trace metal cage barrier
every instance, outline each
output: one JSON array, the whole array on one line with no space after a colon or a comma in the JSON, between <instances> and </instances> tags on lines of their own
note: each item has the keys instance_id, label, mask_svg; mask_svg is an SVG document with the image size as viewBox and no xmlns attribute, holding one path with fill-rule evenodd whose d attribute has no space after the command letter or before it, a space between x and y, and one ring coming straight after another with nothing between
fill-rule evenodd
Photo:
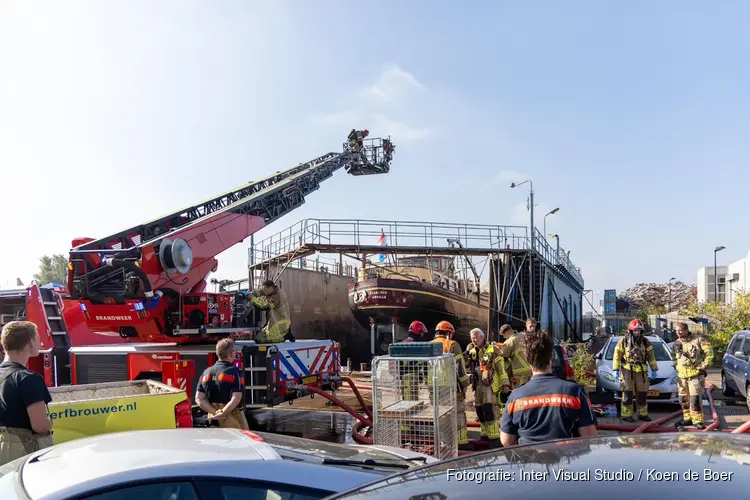
<instances>
[{"instance_id":1,"label":"metal cage barrier","mask_svg":"<svg viewBox=\"0 0 750 500\"><path fill-rule=\"evenodd\" d=\"M452 354L444 354L434 357L404 357L382 356L374 358L372 372L374 431L374 444L409 449L430 455L442 460L457 457L458 453L456 357Z\"/></svg>"}]
</instances>

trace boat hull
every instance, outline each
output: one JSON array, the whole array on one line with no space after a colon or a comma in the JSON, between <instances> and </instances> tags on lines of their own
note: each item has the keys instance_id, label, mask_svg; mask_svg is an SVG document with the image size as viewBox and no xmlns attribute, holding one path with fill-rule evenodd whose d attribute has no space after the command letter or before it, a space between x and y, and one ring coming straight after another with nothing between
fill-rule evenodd
<instances>
[{"instance_id":1,"label":"boat hull","mask_svg":"<svg viewBox=\"0 0 750 500\"><path fill-rule=\"evenodd\" d=\"M348 286L349 304L355 318L360 325L368 329L373 322L378 325L390 325L394 319L397 324L405 328L414 320L422 321L430 331L429 338L439 322L445 320L451 322L456 330L455 340L465 347L469 342L469 331L474 328L487 329L489 314L489 307L469 300L442 288L410 280L386 279L375 278L357 282Z\"/></svg>"}]
</instances>

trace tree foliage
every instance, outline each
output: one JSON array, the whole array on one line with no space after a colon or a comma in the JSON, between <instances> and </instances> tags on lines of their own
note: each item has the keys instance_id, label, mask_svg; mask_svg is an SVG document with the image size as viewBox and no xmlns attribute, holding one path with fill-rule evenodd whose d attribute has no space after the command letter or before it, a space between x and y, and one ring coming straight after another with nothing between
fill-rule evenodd
<instances>
[{"instance_id":1,"label":"tree foliage","mask_svg":"<svg viewBox=\"0 0 750 500\"><path fill-rule=\"evenodd\" d=\"M590 375L590 372L594 370L595 363L593 354L590 351L587 343L571 344L573 343L563 342L562 345L563 348L569 356L568 360L574 372L576 380L581 386L593 386L596 382L595 378Z\"/></svg>"},{"instance_id":2,"label":"tree foliage","mask_svg":"<svg viewBox=\"0 0 750 500\"><path fill-rule=\"evenodd\" d=\"M40 258L39 263L39 272L32 277L41 285L52 283L58 283L63 285L67 284L68 269L67 271L68 259L64 254L55 254L51 256L46 255Z\"/></svg>"},{"instance_id":3,"label":"tree foliage","mask_svg":"<svg viewBox=\"0 0 750 500\"><path fill-rule=\"evenodd\" d=\"M714 349L716 362L720 362L733 335L737 332L750 327L750 292L739 291L734 294L735 300L734 304L729 304L714 302L700 302L694 301L690 304L680 309L680 314L691 317L704 317L709 321L709 327L706 336Z\"/></svg>"}]
</instances>

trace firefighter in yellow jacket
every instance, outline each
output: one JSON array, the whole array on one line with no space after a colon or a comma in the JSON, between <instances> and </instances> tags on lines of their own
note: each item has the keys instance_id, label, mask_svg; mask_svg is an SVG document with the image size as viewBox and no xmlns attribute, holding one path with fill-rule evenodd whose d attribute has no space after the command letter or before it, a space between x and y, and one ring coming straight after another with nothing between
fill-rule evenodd
<instances>
[{"instance_id":1,"label":"firefighter in yellow jacket","mask_svg":"<svg viewBox=\"0 0 750 500\"><path fill-rule=\"evenodd\" d=\"M262 310L267 311L268 319L267 324L256 338L256 342L261 343L282 343L287 339L293 342L294 338L291 332L291 326L289 305L286 294L271 280L264 282L261 289L254 290L251 295L251 300L252 304Z\"/></svg>"},{"instance_id":2,"label":"firefighter in yellow jacket","mask_svg":"<svg viewBox=\"0 0 750 500\"><path fill-rule=\"evenodd\" d=\"M526 333L536 331L537 321L531 318L526 321L526 332L516 332L508 325L504 325L501 329L501 335L508 335L507 339L502 343L502 353L509 378L511 382L511 387L514 389L524 384L530 379L532 374L531 369L526 360L522 347L522 343Z\"/></svg>"},{"instance_id":3,"label":"firefighter in yellow jacket","mask_svg":"<svg viewBox=\"0 0 750 500\"><path fill-rule=\"evenodd\" d=\"M620 380L622 391L621 416L623 421L634 422L633 413L633 393L637 394L635 400L639 420L650 421L648 414L647 396L649 385L648 374L649 366L651 370L651 378L656 378L658 366L656 362L653 345L643 336L644 326L639 319L634 319L629 323L627 334L619 340L615 348L613 360L613 371L616 379Z\"/></svg>"},{"instance_id":4,"label":"firefighter in yellow jacket","mask_svg":"<svg viewBox=\"0 0 750 500\"><path fill-rule=\"evenodd\" d=\"M455 355L457 372L457 389L456 393L457 409L457 415L458 445L468 445L468 433L465 409L465 391L469 384L469 377L466 371L463 355L460 345L451 339L456 331L451 323L446 321L442 321L437 324L433 342L438 342L442 344L444 353L451 353Z\"/></svg>"},{"instance_id":5,"label":"firefighter in yellow jacket","mask_svg":"<svg viewBox=\"0 0 750 500\"><path fill-rule=\"evenodd\" d=\"M510 382L506 373L504 360L499 349L495 346L486 342L484 333L481 329L475 328L470 333L472 343L467 348L469 368L472 374L472 384L475 400L475 408L480 424L480 435L483 440L489 440L491 448L500 448L500 429L498 424L499 412L499 402L502 393L506 395L510 393Z\"/></svg>"},{"instance_id":6,"label":"firefighter in yellow jacket","mask_svg":"<svg viewBox=\"0 0 750 500\"><path fill-rule=\"evenodd\" d=\"M714 354L709 342L700 336L689 332L687 324L679 322L676 326L677 339L673 345L673 358L678 380L679 398L683 413L683 420L677 423L678 427L693 425L698 429L704 429L702 402L706 371L713 361Z\"/></svg>"}]
</instances>

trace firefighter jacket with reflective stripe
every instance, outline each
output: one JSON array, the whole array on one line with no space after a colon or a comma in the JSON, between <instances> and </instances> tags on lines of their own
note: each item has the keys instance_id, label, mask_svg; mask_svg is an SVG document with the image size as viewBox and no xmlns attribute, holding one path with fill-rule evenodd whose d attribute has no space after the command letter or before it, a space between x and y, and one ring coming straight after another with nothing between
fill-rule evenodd
<instances>
[{"instance_id":1,"label":"firefighter jacket with reflective stripe","mask_svg":"<svg viewBox=\"0 0 750 500\"><path fill-rule=\"evenodd\" d=\"M449 353L454 354L456 361L456 366L457 382L460 389L463 390L469 385L469 379L464 362L463 353L458 343L444 336L436 334L432 342L438 342L442 344L444 353Z\"/></svg>"},{"instance_id":2,"label":"firefighter jacket with reflective stripe","mask_svg":"<svg viewBox=\"0 0 750 500\"><path fill-rule=\"evenodd\" d=\"M277 296L275 304L269 301L261 289L252 292L252 297L251 302L260 309L267 311L268 318L268 322L265 328L266 341L270 343L283 343L291 325L289 305L285 292L281 289L277 289Z\"/></svg>"},{"instance_id":3,"label":"firefighter jacket with reflective stripe","mask_svg":"<svg viewBox=\"0 0 750 500\"><path fill-rule=\"evenodd\" d=\"M673 344L674 364L677 375L681 380L697 377L701 370L705 370L712 364L714 357L713 349L708 341L698 335L691 334L685 339L678 338Z\"/></svg>"},{"instance_id":4,"label":"firefighter jacket with reflective stripe","mask_svg":"<svg viewBox=\"0 0 750 500\"><path fill-rule=\"evenodd\" d=\"M627 334L619 340L616 346L613 359L613 370L628 370L637 373L643 373L647 372L650 364L651 370L656 371L658 367L655 357L653 346L649 340L641 335L641 340L638 342L632 334Z\"/></svg>"},{"instance_id":5,"label":"firefighter jacket with reflective stripe","mask_svg":"<svg viewBox=\"0 0 750 500\"><path fill-rule=\"evenodd\" d=\"M525 333L515 333L502 343L502 355L506 362L506 366L509 378L514 378L527 380L532 376L532 371L526 360L522 347L522 343L525 337Z\"/></svg>"},{"instance_id":6,"label":"firefighter jacket with reflective stripe","mask_svg":"<svg viewBox=\"0 0 750 500\"><path fill-rule=\"evenodd\" d=\"M486 343L481 347L471 346L468 350L468 362L469 368L474 375L472 383L473 389L476 393L478 385L486 386L490 386L493 395L497 395L502 389L504 385L510 387L510 381L506 371L506 367L504 359L499 349L495 346L491 344Z\"/></svg>"}]
</instances>

